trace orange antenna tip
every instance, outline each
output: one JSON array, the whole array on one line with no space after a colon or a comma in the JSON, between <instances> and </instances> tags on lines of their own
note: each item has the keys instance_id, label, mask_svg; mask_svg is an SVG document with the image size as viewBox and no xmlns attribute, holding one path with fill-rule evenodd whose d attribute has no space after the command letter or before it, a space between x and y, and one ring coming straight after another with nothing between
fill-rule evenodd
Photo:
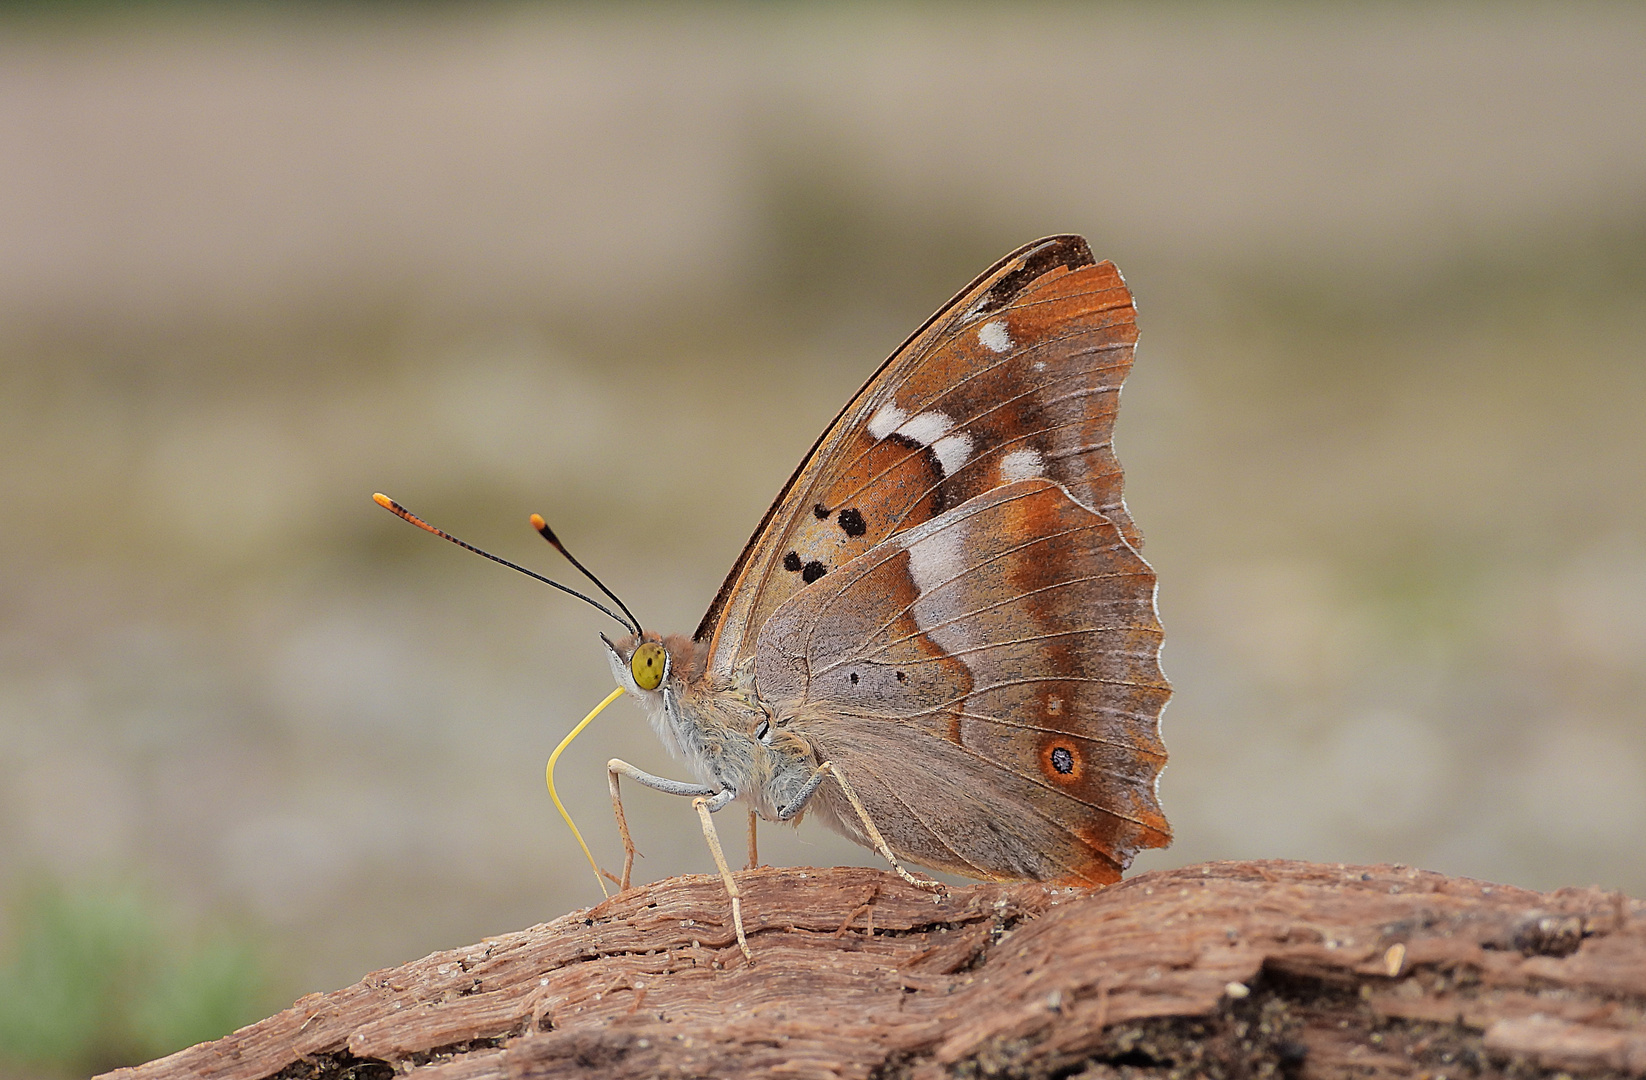
<instances>
[{"instance_id":1,"label":"orange antenna tip","mask_svg":"<svg viewBox=\"0 0 1646 1080\"><path fill-rule=\"evenodd\" d=\"M529 521L533 529L540 532L546 527L546 521L539 515L534 513L530 515Z\"/></svg>"},{"instance_id":2,"label":"orange antenna tip","mask_svg":"<svg viewBox=\"0 0 1646 1080\"><path fill-rule=\"evenodd\" d=\"M452 541L472 550L472 546L463 543L430 525L411 513L402 506L382 493L374 493L373 501L408 522L424 530ZM476 552L482 554L487 554L483 552Z\"/></svg>"}]
</instances>

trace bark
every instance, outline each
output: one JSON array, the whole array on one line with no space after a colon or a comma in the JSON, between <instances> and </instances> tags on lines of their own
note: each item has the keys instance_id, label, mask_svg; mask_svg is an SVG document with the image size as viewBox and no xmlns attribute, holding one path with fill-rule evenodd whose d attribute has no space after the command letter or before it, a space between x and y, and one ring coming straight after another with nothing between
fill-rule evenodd
<instances>
[{"instance_id":1,"label":"bark","mask_svg":"<svg viewBox=\"0 0 1646 1080\"><path fill-rule=\"evenodd\" d=\"M1646 903L1594 889L1539 893L1400 867L1258 862L1210 864L1142 875L1104 890L1059 889L1036 884L980 884L933 897L875 869L763 869L739 874L754 963L738 953L720 880L707 876L664 880L542 925L375 973L347 989L305 997L270 1019L146 1065L106 1074L119 1080L309 1078L375 1080L411 1070L424 1080L532 1077L1347 1076L1646 1075Z\"/></svg>"}]
</instances>

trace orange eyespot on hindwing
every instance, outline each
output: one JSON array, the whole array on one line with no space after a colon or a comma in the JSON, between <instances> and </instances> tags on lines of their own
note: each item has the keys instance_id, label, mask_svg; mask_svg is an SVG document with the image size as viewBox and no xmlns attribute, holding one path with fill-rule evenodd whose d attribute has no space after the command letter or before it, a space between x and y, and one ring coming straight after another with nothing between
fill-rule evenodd
<instances>
[{"instance_id":1,"label":"orange eyespot on hindwing","mask_svg":"<svg viewBox=\"0 0 1646 1080\"><path fill-rule=\"evenodd\" d=\"M654 641L641 644L635 651L630 660L631 673L637 686L644 690L654 690L660 685L665 676L667 668L667 653L662 645Z\"/></svg>"},{"instance_id":2,"label":"orange eyespot on hindwing","mask_svg":"<svg viewBox=\"0 0 1646 1080\"><path fill-rule=\"evenodd\" d=\"M1073 745L1060 741L1055 741L1041 749L1041 762L1043 771L1049 779L1062 783L1069 783L1080 780L1081 762Z\"/></svg>"}]
</instances>

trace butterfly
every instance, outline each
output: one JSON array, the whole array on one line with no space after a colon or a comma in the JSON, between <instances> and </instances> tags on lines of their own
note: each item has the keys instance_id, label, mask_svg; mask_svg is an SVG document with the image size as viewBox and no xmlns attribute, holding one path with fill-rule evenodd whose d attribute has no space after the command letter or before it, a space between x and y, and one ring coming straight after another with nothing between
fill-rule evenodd
<instances>
[{"instance_id":1,"label":"butterfly","mask_svg":"<svg viewBox=\"0 0 1646 1080\"><path fill-rule=\"evenodd\" d=\"M748 956L739 889L722 853L711 815L736 800L765 820L792 821L807 813L887 858L907 881L942 888L903 869L901 860L974 878L1099 885L1117 881L1139 849L1166 846L1172 837L1156 791L1166 756L1158 722L1171 690L1160 669L1155 573L1139 552L1142 539L1125 506L1111 431L1137 337L1134 301L1113 263L1096 261L1083 237L1062 234L1037 241L1008 254L940 309L885 362L830 423L775 498L693 634L662 636L604 608L631 631L617 641L602 637L619 690L637 700L663 744L690 769L694 782L657 777L615 758L607 768L626 860L620 885L627 889L635 850L622 809L619 778L692 799L729 895L737 941ZM540 517L539 530L569 557Z\"/></svg>"}]
</instances>

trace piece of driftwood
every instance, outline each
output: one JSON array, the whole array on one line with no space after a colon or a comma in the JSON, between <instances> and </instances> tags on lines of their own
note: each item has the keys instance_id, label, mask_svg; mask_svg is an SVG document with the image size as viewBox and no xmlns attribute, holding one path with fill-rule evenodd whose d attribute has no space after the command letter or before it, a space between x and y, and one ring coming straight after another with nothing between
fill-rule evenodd
<instances>
[{"instance_id":1,"label":"piece of driftwood","mask_svg":"<svg viewBox=\"0 0 1646 1080\"><path fill-rule=\"evenodd\" d=\"M393 1069L429 1080L542 1077L1337 1076L1646 1075L1646 903L1594 889L1539 893L1400 867L1240 861L1144 874L1101 891L984 883L934 897L874 869L763 869L739 874L754 963L737 951L722 883L712 875L664 880L542 925L369 975L351 988L303 997L286 1011L213 1042L107 1076L121 1080L388 1077Z\"/></svg>"}]
</instances>

